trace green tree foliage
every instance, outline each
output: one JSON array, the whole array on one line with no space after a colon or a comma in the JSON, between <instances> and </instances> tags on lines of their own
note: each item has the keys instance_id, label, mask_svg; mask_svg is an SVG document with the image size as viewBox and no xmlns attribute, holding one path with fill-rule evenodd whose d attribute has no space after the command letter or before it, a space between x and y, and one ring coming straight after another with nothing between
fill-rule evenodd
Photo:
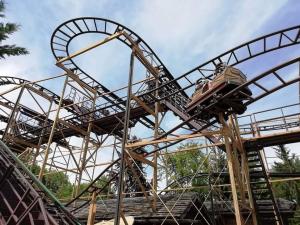
<instances>
[{"instance_id":1,"label":"green tree foliage","mask_svg":"<svg viewBox=\"0 0 300 225\"><path fill-rule=\"evenodd\" d=\"M2 44L2 42L8 39L10 35L17 31L19 29L19 25L18 25L14 23L5 23L1 22L0 25L0 58L2 58L2 59L8 56L12 56L23 55L28 54L28 52L25 48L16 46L17 45L12 45ZM0 17L3 18L4 18L5 3L2 1L0 1Z\"/></svg>"},{"instance_id":2,"label":"green tree foliage","mask_svg":"<svg viewBox=\"0 0 300 225\"><path fill-rule=\"evenodd\" d=\"M271 168L275 172L284 172L288 173L299 172L300 170L300 159L295 154L291 154L289 149L283 145L279 145L276 149L276 153L277 157L282 161L280 162L275 162L273 167ZM290 200L296 200L299 205L300 201L300 181L288 181L286 182L274 183L274 188L276 192L276 196L284 198Z\"/></svg>"},{"instance_id":3,"label":"green tree foliage","mask_svg":"<svg viewBox=\"0 0 300 225\"><path fill-rule=\"evenodd\" d=\"M106 176L102 176L97 182L96 180L96 186L104 189L101 191L104 193L108 193L110 188L109 189L109 185L107 185L107 184L109 180L110 179Z\"/></svg>"},{"instance_id":4,"label":"green tree foliage","mask_svg":"<svg viewBox=\"0 0 300 225\"><path fill-rule=\"evenodd\" d=\"M63 172L59 172L51 173L52 172L46 169L42 181L45 186L53 193L54 193L56 197L62 200L70 200L70 199L75 196L72 196L74 188L74 185L69 181L69 177ZM95 184L98 188L102 188L104 189L100 192L104 194L103 195L107 194L111 192L111 187L108 185L106 185L109 179L108 177L104 176L99 179ZM39 174L40 168L40 166L35 164L31 166L31 170L35 175ZM87 188L89 184L87 183L81 183L79 189L79 193L80 193ZM83 197L88 197L89 193L87 191L86 193L81 196Z\"/></svg>"},{"instance_id":5,"label":"green tree foliage","mask_svg":"<svg viewBox=\"0 0 300 225\"><path fill-rule=\"evenodd\" d=\"M70 182L68 177L65 173L61 172L49 173L50 171L46 169L45 172L46 175L43 177L42 181L49 190L56 195L57 198L62 199L67 199L71 197L72 195L73 190L73 186ZM34 174L38 174L40 170L40 166L36 165L31 165L31 170Z\"/></svg>"},{"instance_id":6,"label":"green tree foliage","mask_svg":"<svg viewBox=\"0 0 300 225\"><path fill-rule=\"evenodd\" d=\"M229 198L229 187L225 186L215 187L213 192L209 192L209 185L217 185L230 183L229 176L220 176L219 172L226 172L227 164L225 152L220 149L216 148L211 149L208 156L208 152L203 151L202 145L194 141L190 141L179 146L177 154L171 154L165 155L163 162L165 166L160 168L160 175L167 174L168 176L167 186L170 188L192 187L191 191L196 191L205 195L209 193L213 194L217 200L221 196L220 200Z\"/></svg>"},{"instance_id":7,"label":"green tree foliage","mask_svg":"<svg viewBox=\"0 0 300 225\"><path fill-rule=\"evenodd\" d=\"M202 173L209 173L209 162L206 154L199 150L201 146L199 143L191 141L186 143L179 146L178 151L183 151L175 154L169 154L165 156L165 162L166 169L165 173L168 173L168 178L169 184L173 183L172 187L176 187L179 186L177 182L178 181L183 184L190 186L198 186L207 185L208 181L207 176L201 176ZM197 172L197 174L191 181L191 179ZM161 172L165 171L161 168Z\"/></svg>"},{"instance_id":8,"label":"green tree foliage","mask_svg":"<svg viewBox=\"0 0 300 225\"><path fill-rule=\"evenodd\" d=\"M279 198L278 197L297 202L297 210L295 213L295 217L291 220L289 224L294 225L299 224L300 220L299 221L300 213L300 182L299 180L297 181L291 181L279 182L273 183L273 187L275 194L276 197ZM300 159L295 154L291 154L289 149L285 146L283 145L279 145L276 149L276 153L277 157L282 161L280 162L275 162L272 168L273 172L285 172L287 173L300 172Z\"/></svg>"},{"instance_id":9,"label":"green tree foliage","mask_svg":"<svg viewBox=\"0 0 300 225\"><path fill-rule=\"evenodd\" d=\"M68 198L72 195L73 188L73 186L70 182L68 177L65 173L61 172L54 172L56 173L51 173L45 176L44 181L43 181L47 188L48 187L59 199L63 199Z\"/></svg>"},{"instance_id":10,"label":"green tree foliage","mask_svg":"<svg viewBox=\"0 0 300 225\"><path fill-rule=\"evenodd\" d=\"M211 180L211 184L219 185L228 184L230 183L230 177L228 176L222 176L218 173L224 173L228 172L226 155L224 151L218 148L214 148L213 152L211 155L209 163L210 169L211 171L217 175L212 179ZM228 199L231 197L230 190L231 188L228 186L218 186L214 187L214 194L218 193L215 197L220 200L224 199Z\"/></svg>"}]
</instances>

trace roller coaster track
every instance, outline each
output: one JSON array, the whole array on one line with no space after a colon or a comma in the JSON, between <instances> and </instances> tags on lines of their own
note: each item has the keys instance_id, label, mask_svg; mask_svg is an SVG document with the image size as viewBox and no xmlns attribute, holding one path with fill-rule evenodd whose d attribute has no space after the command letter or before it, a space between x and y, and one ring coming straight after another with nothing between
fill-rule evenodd
<instances>
[{"instance_id":1,"label":"roller coaster track","mask_svg":"<svg viewBox=\"0 0 300 225\"><path fill-rule=\"evenodd\" d=\"M176 94L177 95L171 96L173 100L179 98L183 106L187 104L188 97L185 93L186 88L181 88L178 82L185 79L190 85L188 86L192 86L195 84L189 79L189 75L196 71L198 71L203 77L209 77L217 64L223 62L229 65L236 65L263 54L294 45L299 44L299 40L300 26L296 26L292 27L268 34L245 43L234 48L200 65L175 79L170 73L155 53L143 39L126 27L113 21L100 18L88 17L83 17L67 21L59 26L52 35L51 42L52 51L57 60L70 55L69 50L69 45L73 38L83 34L92 33L97 33L111 35L119 31L124 31L136 42L146 58L152 63L154 67L161 68L162 76L166 78L163 83L158 89L165 90L175 90ZM71 59L63 63L67 68L78 71L77 75L83 78L81 79L93 87L101 87L103 92L111 93L107 88L100 84L85 72L79 68L77 64ZM117 38L132 49L132 43L125 37L121 36ZM109 95L116 101L125 104L124 102L114 94ZM181 119L188 119L188 114ZM274 40L278 40L278 43L274 44ZM242 57L240 56L240 52L244 53ZM180 107L180 111L185 110ZM196 129L200 127L197 125ZM175 107L178 109L178 105Z\"/></svg>"},{"instance_id":2,"label":"roller coaster track","mask_svg":"<svg viewBox=\"0 0 300 225\"><path fill-rule=\"evenodd\" d=\"M288 86L293 84L299 81L299 76L289 80L285 78L283 74L279 71L284 68L287 68L299 62L300 58L296 58L272 69L265 72L261 74L250 80L241 86L235 89L218 99L218 102L215 102L209 105L199 113L208 113L214 110L216 105L224 100L224 99L229 98L239 91L245 87L253 88L253 86L260 88L262 92L254 96L249 97L249 99L244 102L245 105L249 105L256 101L281 89ZM258 82L268 77L276 79L280 82L268 89ZM168 100L179 92L175 90L165 93L158 98L157 101L162 102L167 99ZM186 124L190 124L194 120L197 115L192 116L185 114L182 115L186 115L185 121L184 121L176 127L181 127ZM76 131L71 128L65 128L64 131L66 137L76 135L77 131ZM143 111L141 107L132 110L133 112L137 109L137 114L132 113L132 117L133 116L147 115L147 112ZM153 91L152 90L145 93L141 93L138 97L143 98L149 97ZM196 125L192 124L198 131L202 130L201 124ZM173 108L175 114L185 113L181 110L176 111L176 108ZM118 117L122 118L124 112L120 112ZM109 108L115 105L107 105L104 109ZM171 103L172 106L176 106L178 102L174 102L176 103ZM163 137L170 133L170 131L162 136ZM109 119L104 117L101 121ZM68 121L72 121L73 118L65 120ZM47 132L45 135L45 142L47 138ZM149 104L154 104L154 100L153 102L149 102ZM207 124L211 125L212 121ZM170 99L167 104L170 104ZM111 118L115 115L110 115ZM203 121L202 124L206 124ZM80 116L85 116L84 114ZM97 120L94 121L97 123Z\"/></svg>"},{"instance_id":3,"label":"roller coaster track","mask_svg":"<svg viewBox=\"0 0 300 225\"><path fill-rule=\"evenodd\" d=\"M209 77L211 75L205 75L205 73L214 71L216 65L221 62L225 62L229 65L236 65L263 54L294 45L299 44L299 36L300 26L296 26L271 33L267 35L260 37L236 47L226 52L182 75L175 79L173 77L148 45L138 36L132 31L122 25L112 21L98 18L86 17L71 20L64 23L58 27L52 36L52 49L53 53L57 59L64 57L69 56L69 52L68 47L71 40L79 35L89 33L99 33L109 35L111 35L121 30L125 30L133 40L137 42L142 50L155 64L154 66L163 68L164 76L168 78L158 89L175 91L175 95L169 95L169 101L176 101L176 99L180 99L180 103L175 106L168 101L167 106L184 120L188 119L189 115L181 113L186 109L182 108L186 103L188 99L184 91L189 87L195 84L187 77L194 72L197 71L203 76ZM94 80L78 67L72 59L71 59L64 64L71 69L80 70L79 75L83 76L83 80L88 79L90 84L96 84L97 81ZM190 85L185 88L181 88L178 82L182 79L188 81ZM200 128L201 124L192 121L187 124L196 129ZM127 45L132 48L131 42L126 39L120 37L118 39ZM246 54L241 59L239 56L239 52L243 52L243 49L247 49ZM278 44L273 45L274 39L278 40ZM102 86L104 92L109 92L109 90ZM54 40L59 40L63 43L59 43ZM257 49L259 45L261 45L261 49ZM111 96L116 99L118 96ZM153 89L152 95L153 94L156 89ZM255 50L252 46L256 46ZM126 104L124 100L122 104ZM122 103L121 99L118 100Z\"/></svg>"},{"instance_id":4,"label":"roller coaster track","mask_svg":"<svg viewBox=\"0 0 300 225\"><path fill-rule=\"evenodd\" d=\"M37 224L44 225L81 225L64 207L51 193L27 168L1 140L0 142L0 185L1 183L0 192L0 199L1 203L0 208L0 224L9 224L32 225Z\"/></svg>"},{"instance_id":5,"label":"roller coaster track","mask_svg":"<svg viewBox=\"0 0 300 225\"><path fill-rule=\"evenodd\" d=\"M48 89L34 82L32 82L28 80L16 77L4 76L0 76L0 86L11 85L15 85L17 86L28 85L26 86L30 88L30 90L35 91L40 95L51 101L52 101L56 104L58 104L61 97ZM78 114L78 110L75 109L74 105L67 105L63 107L69 112L76 116L80 116ZM12 106L13 103L12 102L8 103ZM6 101L8 101L7 98ZM24 108L26 107L24 106L23 106Z\"/></svg>"},{"instance_id":6,"label":"roller coaster track","mask_svg":"<svg viewBox=\"0 0 300 225\"><path fill-rule=\"evenodd\" d=\"M0 76L0 86L7 85L20 85L20 86L25 84L29 84L34 87L38 90L39 90L48 96L52 98L55 103L58 103L60 96L42 86L36 83L34 83L25 79L20 78L16 77L4 76Z\"/></svg>"},{"instance_id":7,"label":"roller coaster track","mask_svg":"<svg viewBox=\"0 0 300 225\"><path fill-rule=\"evenodd\" d=\"M273 32L244 43L223 53L185 73L176 79L181 79L181 77L184 77L189 74L198 71L203 77L211 77L211 70L213 70L218 63L224 62L228 65L234 66L261 55L277 50L295 45L300 43L299 36L300 38L300 25L299 25ZM238 56L242 53L243 52L242 56ZM260 48L257 47L260 46Z\"/></svg>"},{"instance_id":8,"label":"roller coaster track","mask_svg":"<svg viewBox=\"0 0 300 225\"><path fill-rule=\"evenodd\" d=\"M111 35L121 30L126 32L131 39L135 41L145 57L151 62L154 67L162 68L163 73L161 78L173 80L173 77L157 56L142 38L126 27L118 23L106 19L90 17L81 17L83 18L78 18L67 21L59 26L54 32L51 38L51 49L57 61L62 58L70 56L69 49L69 45L72 40L80 35L91 33L96 33L100 34ZM98 91L100 95L110 103L120 103L115 106L123 111L125 106L125 101L107 88L85 72L71 59L70 59L62 63L65 67L72 70L79 76L80 80L84 82L94 89ZM147 117L142 117L139 121L144 124L150 124L153 128L153 123ZM132 48L132 44L125 38L119 37L118 39L125 44ZM170 88L180 89L180 86L176 82L173 84L169 84ZM188 99L188 97L183 91L181 94ZM104 96L103 93L107 93Z\"/></svg>"},{"instance_id":9,"label":"roller coaster track","mask_svg":"<svg viewBox=\"0 0 300 225\"><path fill-rule=\"evenodd\" d=\"M160 99L165 101L165 105L177 115L185 121L191 121L187 124L197 130L201 129L201 124L194 120L193 121L189 120L190 116L184 112L184 106L187 100L187 99L182 93L188 88L195 84L189 80L188 75L198 70L203 76L203 71L211 71L214 69L211 65L215 65L219 62L227 58L226 62L230 65L235 65L260 55L283 48L291 46L299 43L299 26L295 26L290 28L275 32L253 40L230 50L205 63L175 79L167 72L165 76L169 78L169 81L164 81L159 88L161 90L168 90L168 94L160 98ZM53 53L57 59L64 57L69 55L68 47L71 40L79 35L87 33L100 33L109 35L118 30L125 30L135 40L139 41L140 47L147 56L148 57L154 57L159 63L154 66L165 68L161 71L168 71L151 49L144 41L129 29L117 23L108 20L93 18L79 18L66 22L57 28L52 37L52 47ZM112 104L100 108L103 109L108 109L114 106L121 109L125 103L125 101L109 91L107 88L101 85L83 71L71 60L65 62L65 65L71 69L79 70L79 76L81 76L83 81L95 88L100 86L103 92L106 92L111 97L110 101ZM248 49L248 56L241 59L238 58L238 52L245 48ZM183 88L179 87L177 81L182 79L184 79L189 81L190 85ZM251 46L253 45L257 46L259 42L264 44L261 50L254 53ZM276 38L277 37L279 41L277 45L270 47L269 40ZM141 94L140 97L147 95L153 100L153 94L156 89L152 89L151 92ZM130 42L120 37L121 41L130 47ZM76 115L68 121L71 121L86 115ZM109 32L109 26L115 26L115 30ZM101 23L104 23L103 29L97 26ZM61 40L64 44L59 43L57 39ZM69 133L69 135L74 135L74 131ZM295 37L291 37L293 33ZM64 54L57 55L63 52ZM173 83L174 83L176 88L174 88ZM169 88L166 88L171 85L173 85ZM54 97L57 99L58 95Z\"/></svg>"},{"instance_id":10,"label":"roller coaster track","mask_svg":"<svg viewBox=\"0 0 300 225\"><path fill-rule=\"evenodd\" d=\"M299 25L294 27L275 32L253 40L228 51L205 63L197 67L197 70L202 72L208 70L208 66L212 64L215 65L217 60L222 60L228 56L227 63L230 65L235 65L257 56L276 50L293 45L298 44L299 34ZM282 84L270 90L268 90L261 85L257 86L260 88L264 91L264 93L251 99L245 103L247 105L273 92L298 81L298 78L291 81L286 81L275 72L278 70L293 63L297 62L298 59L295 59L258 76L242 86L248 86L251 84L257 85L257 81L269 75L276 77ZM178 115L182 114L181 118L185 121L178 126L179 127L189 123L189 126L193 120L189 115L185 114L182 106L185 101L180 98L178 99L181 100L180 104L174 103L170 104L170 99L173 100L175 95L194 85L191 81L189 86L178 89L172 89L166 94L160 97L158 101L169 100L167 105ZM281 40L285 37L291 42L286 42L280 41L277 46L271 48L267 48L268 38L272 38L277 37ZM171 83L183 79L188 79L187 76L196 70L195 69L175 79L163 83L159 88L165 90L164 88ZM256 54L251 53L251 44L260 42L264 43L263 51L254 53ZM77 23L72 20L61 25L52 36L52 46L54 54L56 55L54 45L55 45L54 38L60 37L55 33L60 32L62 26L67 25L69 22L75 25ZM26 82L25 80L14 78L3 78L2 84L11 84L13 83L18 84ZM242 59L238 59L235 52L237 52L243 48L250 49L248 57ZM118 98L118 103L114 103L101 108L102 109L109 108L115 106L119 107L121 105L125 104L125 100ZM88 84L95 87L99 84L82 71L81 73L89 78L82 78L86 83L86 79L92 79ZM140 94L139 97L144 98L147 96L153 99L153 94L156 89ZM81 33L77 33L73 38L83 33L95 32L104 33L97 28L96 32L89 29ZM197 131L201 130L201 124L193 123L192 125ZM68 137L69 136L76 135L76 131L71 131L69 127L69 132L66 131ZM298 34L293 39L289 36L289 32L293 32ZM230 56L234 56L235 62L230 64ZM106 93L110 91L106 88L101 86ZM215 104L210 105L203 111L207 110ZM68 45L71 40L71 37L65 46L68 47ZM58 96L50 93L52 95L58 100ZM74 63L70 60L73 63L65 65L67 66L72 64L74 67ZM122 41L128 45L125 39ZM112 33L103 32L107 35ZM45 90L44 88L39 86L40 89ZM105 20L100 19L104 23L105 25ZM68 49L65 50L68 56ZM137 41L141 39L136 37ZM115 98L117 96L109 95ZM77 19L83 21L85 19ZM57 60L60 57L56 56ZM76 118L78 114L73 117ZM229 95L225 96L229 98ZM69 119L70 122L73 119ZM239 89L233 90L238 91ZM170 107L175 105L175 107ZM46 138L47 134L45 134Z\"/></svg>"},{"instance_id":11,"label":"roller coaster track","mask_svg":"<svg viewBox=\"0 0 300 225\"><path fill-rule=\"evenodd\" d=\"M249 105L258 100L266 96L287 86L299 81L299 77L289 80L281 77L285 75L280 74L279 70L299 62L300 58L295 59L290 61L282 64L263 73L250 80L243 85L233 90L217 100L220 102L224 99L229 98L243 88L247 86L253 85L257 87L262 90L262 93L258 94L255 96L249 97L249 99L244 102L245 105ZM276 79L281 83L276 86L270 89L264 88L261 84L257 83L264 78L269 76ZM258 53L255 55L250 53L248 59L252 58L259 55L282 48L293 45L294 44L298 44L298 35L294 42L286 45L279 45L278 48L269 49L265 49L265 52ZM193 120L195 116L186 116L185 120L175 128L160 137L161 138L172 132L176 129L188 123ZM290 29L286 29L287 30L280 31L255 40L254 42L263 40L263 42L266 42L266 38L276 35L282 36L286 32ZM232 54L234 55L237 48L233 49L233 50L223 54L209 62L204 64L198 68L201 68L213 62L214 66L213 60L219 59L227 54ZM175 94L179 92L178 90L174 90L163 96L160 96L160 102ZM197 133L198 132L213 124L214 120L207 125L203 127L193 125L196 129ZM212 103L199 113L204 113L202 112L210 110L218 103ZM237 60L231 65L235 65L239 63L247 60L246 58L241 60ZM142 98L146 95L156 90L155 89L148 92L138 96ZM177 80L185 78L189 73L183 75L176 79ZM74 209L75 211L79 209L85 205L89 203L85 201L85 203L76 209ZM241 46L242 47L249 46L252 41ZM295 30L299 31L299 26L295 27L290 30ZM101 174L103 174L111 168L110 166ZM89 186L95 188L94 182ZM167 83L161 85L160 88L163 88ZM189 85L181 89L186 89L190 87ZM177 116L179 113L173 109ZM183 111L180 106L180 111ZM104 188L97 188L100 190ZM152 151L150 154L155 153ZM87 189L84 191L88 191L88 187ZM81 196L84 192L79 195ZM190 72L194 72L194 70Z\"/></svg>"},{"instance_id":12,"label":"roller coaster track","mask_svg":"<svg viewBox=\"0 0 300 225\"><path fill-rule=\"evenodd\" d=\"M157 138L158 139L165 137L182 126L187 125L193 128L195 132L199 132L213 125L216 121L213 118L208 121L200 121L196 119L200 114L213 112L217 104L238 93L245 87L261 89L261 93L252 96L248 96L244 103L247 106L283 88L300 81L299 77L288 80L279 70L300 62L300 58L296 58L269 70L251 79L246 83L236 88L209 105L192 116L185 113L185 104L189 101L185 91L189 88L195 85L195 80L192 80L193 73L196 72L201 76L211 78L213 72L218 63L224 62L228 65L234 66L261 55L288 47L299 44L300 26L296 26L271 33L240 45L200 65L176 78L174 78L150 47L135 33L124 26L115 22L105 19L89 17L84 17L67 21L58 27L53 34L51 40L51 46L53 54L58 61L62 58L70 56L69 49L70 42L76 37L83 34L96 33L108 35L112 35L119 31L125 31L138 45L145 57L152 63L153 67L160 68L161 74L159 87L136 93L137 97L145 100L148 105L152 105L156 102L160 102L177 115L183 120L180 124ZM95 110L109 109L113 107L118 108L117 114L119 118L124 117L125 103L126 101L109 90L85 72L71 59L63 63L65 67L72 70L84 82L97 91L109 102ZM82 192L77 197L72 200L72 202L78 199L86 192L93 193L96 189L99 194L115 177L111 178L108 182L100 187L96 186L96 181L109 174L112 168L119 160L119 159L110 165ZM4 78L0 80L0 85L13 84L21 84L27 81L22 79L12 78ZM279 81L279 84L274 84L272 88L266 88L260 82L267 77ZM133 120L144 118L149 114L146 112L141 112L142 108L136 107L138 113L131 118ZM95 111L84 114L76 114L64 119L73 122L73 121L88 114L95 113ZM63 131L66 137L77 135L78 132L66 127ZM132 49L132 43L125 37L121 36L118 39ZM58 101L60 97L39 86L36 87L46 92ZM86 205L90 201L86 201L84 204L74 209L75 211ZM156 89L161 93L158 98L154 97ZM187 81L187 85L183 87L179 84L182 81ZM44 133L45 141L50 133ZM151 154L162 149L160 148L147 154ZM87 125L83 123L79 125L85 128ZM274 45L274 39L279 40ZM225 112L229 114L232 112Z\"/></svg>"},{"instance_id":13,"label":"roller coaster track","mask_svg":"<svg viewBox=\"0 0 300 225\"><path fill-rule=\"evenodd\" d=\"M273 76L278 78L278 71L282 69L295 63L300 63L300 57L282 64L257 76L249 81L243 85L238 87L225 95L218 100L222 102L222 99L230 98L233 94L237 92L245 86L249 86L255 82L259 81L267 76ZM288 81L284 81L280 76L279 80L282 80L281 84L269 90L255 96L244 103L247 105L249 105L262 98L270 94L296 82L300 82L300 77L297 77ZM108 184L97 188L96 181L98 180L106 174L107 175L111 169L120 159L118 159L115 161L105 169L103 171L83 192L75 198L69 204L79 199L83 194L87 192L91 193L96 190L99 194ZM300 132L296 132L294 136L292 132L290 135L292 135L293 141L290 140L285 137L285 132L282 137L278 138L276 143L272 141L266 145L262 145L257 142L252 140L247 142L246 145L253 150L257 151L258 148L272 146L275 144L277 145L281 143L287 144L287 141L294 142L298 139L299 133ZM296 127L299 127L299 120L289 122L291 123L286 122L282 124L277 124L266 126L260 126L259 129L260 131L275 130L279 130ZM242 126L242 131L253 133L253 124L246 124ZM165 148L178 143L179 142L174 142L163 147L155 151L149 152L148 155L152 154ZM75 212L83 207L89 203L89 200L72 210ZM199 132L205 129L217 121L212 121L212 123L201 128L194 132ZM185 121L178 125L179 128L190 121ZM269 121L274 121L278 119L278 117L270 118ZM213 103L208 106L206 110L213 106L218 103ZM292 114L285 117L287 118L300 114ZM262 177L258 177L254 176L255 179L262 179ZM158 138L162 138L166 136L166 133ZM259 123L268 121L256 121ZM261 165L261 163L259 164L256 160L256 165ZM295 71L296 75L300 71ZM256 146L254 150L252 146ZM192 121L193 117L189 120ZM263 137L261 141L263 142Z\"/></svg>"},{"instance_id":14,"label":"roller coaster track","mask_svg":"<svg viewBox=\"0 0 300 225\"><path fill-rule=\"evenodd\" d=\"M174 78L171 74L166 68L158 57L145 41L130 29L120 24L110 20L100 18L88 17L81 17L83 18L78 18L67 21L59 26L54 32L51 39L51 45L52 51L54 55L57 60L69 56L69 45L72 40L76 37L83 34L92 33L97 33L101 34L110 35L114 34L119 31L125 31L132 40L136 42L146 58L152 63L152 65L158 68L163 68L164 75L161 75L169 80L174 80ZM101 91L109 93L109 90L90 76L85 72L71 59L62 63L68 68L74 70L78 70L77 75L88 84L92 87L99 89L100 87ZM131 42L125 37L122 36L117 38L122 42L132 48ZM110 92L109 96L118 101L120 99L114 94ZM175 89L180 89L180 85L174 82ZM184 92L180 92L186 97L188 97Z\"/></svg>"}]
</instances>

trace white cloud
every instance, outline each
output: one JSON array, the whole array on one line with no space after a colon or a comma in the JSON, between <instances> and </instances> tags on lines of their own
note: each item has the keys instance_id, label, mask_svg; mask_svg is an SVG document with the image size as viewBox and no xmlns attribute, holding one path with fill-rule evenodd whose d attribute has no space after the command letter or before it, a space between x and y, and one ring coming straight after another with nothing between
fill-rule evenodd
<instances>
[{"instance_id":1,"label":"white cloud","mask_svg":"<svg viewBox=\"0 0 300 225\"><path fill-rule=\"evenodd\" d=\"M266 1L262 7L261 1L252 1L248 0L240 2L232 1L206 0L202 1L193 0L189 1L170 0L160 1L161 0L131 2L126 4L113 2L108 0L100 1L93 0L88 3L80 1L74 1L70 0L58 1L47 0L42 2L34 0L27 0L20 2L9 2L7 6L7 15L8 19L22 24L22 29L14 35L12 40L20 45L29 47L31 54L21 59L17 58L9 59L3 63L1 72L9 73L22 74L33 72L45 74L49 71L56 71L49 43L51 34L59 24L74 17L91 16L106 17L121 23L135 31L148 43L174 73L178 74L187 70L202 60L211 58L217 54L246 40L271 18L285 3L285 1ZM34 5L35 10L23 10Z\"/></svg>"},{"instance_id":2,"label":"white cloud","mask_svg":"<svg viewBox=\"0 0 300 225\"><path fill-rule=\"evenodd\" d=\"M187 1L166 0L168 1L153 0L150 5L148 2L142 2L138 8L136 19L133 24L148 42L157 50L174 72L184 66L186 70L190 68L193 60L198 59L197 62L214 57L218 53L220 53L245 41L250 37L263 25L284 5L286 1L266 1L263 6L261 1L220 1L216 0L212 1L208 0L200 1L195 0Z\"/></svg>"},{"instance_id":3,"label":"white cloud","mask_svg":"<svg viewBox=\"0 0 300 225\"><path fill-rule=\"evenodd\" d=\"M268 23L287 1L271 1L247 0L243 1L199 0L182 1L176 0L131 1L117 4L113 1L105 0L100 1L92 0L88 3L83 1L65 0L58 1L48 0L43 1L31 0L8 2L8 19L22 24L21 30L12 37L11 42L28 47L31 53L29 56L13 57L1 62L1 75L17 75L32 80L40 79L45 74L59 74L60 70L55 67L49 43L52 32L61 23L74 17L89 16L96 16L111 19L121 23L133 30L145 40L161 58L164 63L177 75L210 58L255 36L257 31ZM100 49L105 51L105 56L101 55L102 51L98 51L92 56L100 62L95 63L82 56L86 67L91 67L90 73L101 71L100 76L96 78L112 90L116 80L113 73L120 73L119 68L113 66L117 63L106 59L123 60L124 58L119 55L115 56L109 49ZM166 128L170 129L180 122L176 116L166 120ZM118 54L118 46L113 46L112 50ZM118 75L127 77L127 73ZM127 64L129 58L125 58ZM117 84L121 87L125 84Z\"/></svg>"}]
</instances>

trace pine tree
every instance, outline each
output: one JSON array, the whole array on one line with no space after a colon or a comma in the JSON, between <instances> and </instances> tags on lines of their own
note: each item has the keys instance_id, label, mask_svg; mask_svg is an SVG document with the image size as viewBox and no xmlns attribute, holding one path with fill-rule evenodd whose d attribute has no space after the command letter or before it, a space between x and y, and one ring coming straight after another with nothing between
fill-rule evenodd
<instances>
[{"instance_id":1,"label":"pine tree","mask_svg":"<svg viewBox=\"0 0 300 225\"><path fill-rule=\"evenodd\" d=\"M289 149L285 146L283 145L279 145L276 149L275 147L277 157L282 161L280 162L275 162L274 165L272 169L276 172L284 172L288 173L299 172L300 170L300 160L295 154L291 154ZM282 197L287 199L290 200L296 200L299 205L300 199L300 182L298 181L289 181L287 182L280 183L274 185L275 189L275 190L279 196L277 197Z\"/></svg>"},{"instance_id":2,"label":"pine tree","mask_svg":"<svg viewBox=\"0 0 300 225\"><path fill-rule=\"evenodd\" d=\"M300 171L300 159L295 154L291 154L289 149L284 145L279 145L279 146L275 148L277 157L282 161L280 162L275 162L272 168L273 171L276 172L295 173ZM276 197L280 197L291 201L296 201L297 205L297 212L294 214L299 216L300 210L300 181L286 181L284 182L277 182L273 184L273 186L275 193ZM297 216L296 216L294 220L293 220L288 224L294 225L299 224L299 219L300 218L296 219Z\"/></svg>"},{"instance_id":3,"label":"pine tree","mask_svg":"<svg viewBox=\"0 0 300 225\"><path fill-rule=\"evenodd\" d=\"M10 56L24 55L29 53L25 48L16 46L17 45L12 45L2 44L2 42L9 38L9 36L15 32L19 29L19 25L18 25L14 23L5 23L1 22L0 25L0 58L4 59L5 57ZM3 1L1 1L0 4L0 17L2 18L6 17L4 15L5 5Z\"/></svg>"}]
</instances>

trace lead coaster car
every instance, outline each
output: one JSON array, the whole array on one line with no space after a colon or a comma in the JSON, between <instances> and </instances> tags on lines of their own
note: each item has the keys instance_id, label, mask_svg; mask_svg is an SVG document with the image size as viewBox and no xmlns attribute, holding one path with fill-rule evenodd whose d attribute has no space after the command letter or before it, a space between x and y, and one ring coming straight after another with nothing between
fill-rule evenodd
<instances>
[{"instance_id":1,"label":"lead coaster car","mask_svg":"<svg viewBox=\"0 0 300 225\"><path fill-rule=\"evenodd\" d=\"M243 101L248 99L252 94L251 90L247 87L245 87L235 93L228 98L223 99L219 100L222 96L228 93L237 87L247 82L247 78L240 70L230 66L221 65L217 67L214 78L212 80L206 79L199 79L196 83L196 89L191 99L186 106L186 110L191 116L199 112L199 116L196 117L204 120L208 120L215 116L218 120L218 113L231 113L242 114L246 111L246 107L243 103ZM207 111L205 108L212 103L217 103Z\"/></svg>"}]
</instances>

